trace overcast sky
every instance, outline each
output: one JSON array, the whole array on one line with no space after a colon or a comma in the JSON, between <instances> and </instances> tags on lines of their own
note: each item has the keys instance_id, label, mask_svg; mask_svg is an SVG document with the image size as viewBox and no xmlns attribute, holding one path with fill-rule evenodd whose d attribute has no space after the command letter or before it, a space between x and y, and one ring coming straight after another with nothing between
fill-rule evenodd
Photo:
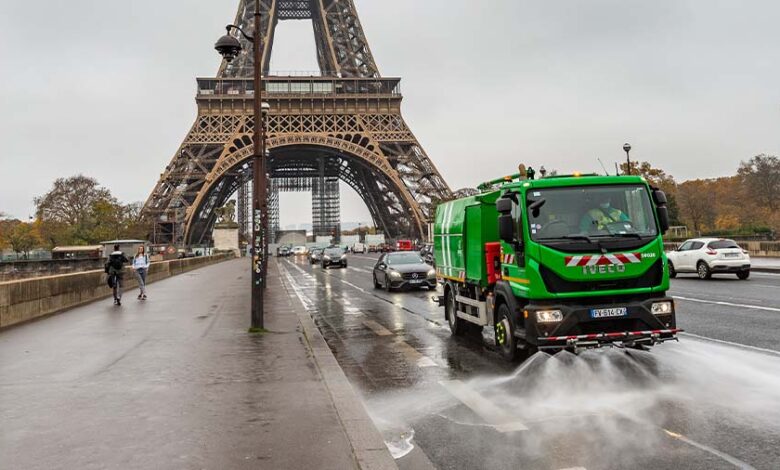
<instances>
[{"instance_id":1,"label":"overcast sky","mask_svg":"<svg viewBox=\"0 0 780 470\"><path fill-rule=\"evenodd\" d=\"M520 162L565 172L599 170L598 157L610 168L621 158L625 140L633 145L632 157L663 167L679 180L733 174L740 161L759 153L780 154L780 3L776 0L532 0L354 0L382 75L403 77L403 115L453 190L512 172ZM0 0L0 130L4 150L0 154L0 210L23 219L34 212L32 199L48 190L54 178L81 173L94 176L124 202L144 201L195 119L195 76L213 76L220 61L212 46L234 16L239 0L48 0L42 3L25 0ZM277 34L271 68L278 70L312 70L317 68L310 22L281 22ZM281 223L310 222L307 197L283 196ZM353 192L344 191L342 221L368 220L367 212Z\"/></svg>"}]
</instances>

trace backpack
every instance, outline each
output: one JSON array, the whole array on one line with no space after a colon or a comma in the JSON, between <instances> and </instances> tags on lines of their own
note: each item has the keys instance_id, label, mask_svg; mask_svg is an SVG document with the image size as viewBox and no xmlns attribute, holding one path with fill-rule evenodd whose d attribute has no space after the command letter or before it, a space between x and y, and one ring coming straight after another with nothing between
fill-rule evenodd
<instances>
[{"instance_id":1,"label":"backpack","mask_svg":"<svg viewBox=\"0 0 780 470\"><path fill-rule=\"evenodd\" d=\"M122 259L118 257L112 256L109 261L109 263L110 267L116 270L120 270L123 268L123 264Z\"/></svg>"}]
</instances>

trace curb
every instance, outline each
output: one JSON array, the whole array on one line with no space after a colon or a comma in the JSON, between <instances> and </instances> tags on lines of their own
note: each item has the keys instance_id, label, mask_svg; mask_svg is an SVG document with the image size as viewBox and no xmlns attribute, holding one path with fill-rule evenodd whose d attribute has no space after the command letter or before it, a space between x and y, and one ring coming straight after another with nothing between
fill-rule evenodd
<instances>
[{"instance_id":1,"label":"curb","mask_svg":"<svg viewBox=\"0 0 780 470\"><path fill-rule=\"evenodd\" d=\"M764 267L751 267L750 271L761 273L780 273L780 268Z\"/></svg>"},{"instance_id":2,"label":"curb","mask_svg":"<svg viewBox=\"0 0 780 470\"><path fill-rule=\"evenodd\" d=\"M283 274L284 267L279 266L281 282L292 303L305 337L307 345L328 391L330 397L349 442L356 460L357 467L363 470L398 470L395 461L389 452L381 435L368 414L360 399L352 387L321 333L297 296L292 294L288 281Z\"/></svg>"}]
</instances>

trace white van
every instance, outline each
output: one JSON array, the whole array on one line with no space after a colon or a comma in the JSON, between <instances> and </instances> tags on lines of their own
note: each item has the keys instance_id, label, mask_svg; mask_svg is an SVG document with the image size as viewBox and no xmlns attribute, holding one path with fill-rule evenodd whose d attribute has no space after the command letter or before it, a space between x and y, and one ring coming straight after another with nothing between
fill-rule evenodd
<instances>
[{"instance_id":1,"label":"white van","mask_svg":"<svg viewBox=\"0 0 780 470\"><path fill-rule=\"evenodd\" d=\"M357 243L353 244L351 252L355 253L359 253L364 254L366 253L366 245L362 243Z\"/></svg>"}]
</instances>

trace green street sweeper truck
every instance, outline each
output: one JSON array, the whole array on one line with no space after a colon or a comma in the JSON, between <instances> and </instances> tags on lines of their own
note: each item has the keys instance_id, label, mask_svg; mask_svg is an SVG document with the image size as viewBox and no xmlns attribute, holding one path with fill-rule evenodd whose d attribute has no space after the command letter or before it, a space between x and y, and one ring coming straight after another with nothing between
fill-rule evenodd
<instances>
[{"instance_id":1,"label":"green street sweeper truck","mask_svg":"<svg viewBox=\"0 0 780 470\"><path fill-rule=\"evenodd\" d=\"M666 293L669 288L668 264L663 248L662 235L669 227L666 195L639 176L566 175L532 180L522 173L483 183L479 194L443 203L437 207L434 228L434 248L437 276L444 289L439 300L453 335L460 335L470 328L494 327L497 349L505 359L512 361L540 350L578 350L609 345L641 349L676 338L675 303Z\"/></svg>"}]
</instances>

